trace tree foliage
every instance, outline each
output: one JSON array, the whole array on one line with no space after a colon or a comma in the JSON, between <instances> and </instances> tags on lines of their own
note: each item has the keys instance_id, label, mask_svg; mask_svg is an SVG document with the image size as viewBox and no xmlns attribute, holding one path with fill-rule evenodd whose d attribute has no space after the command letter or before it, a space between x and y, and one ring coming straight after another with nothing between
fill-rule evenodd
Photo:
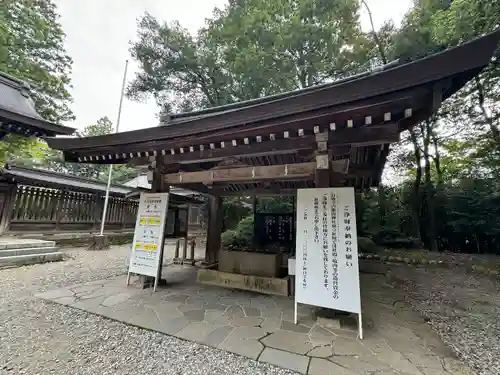
<instances>
[{"instance_id":1,"label":"tree foliage","mask_svg":"<svg viewBox=\"0 0 500 375\"><path fill-rule=\"evenodd\" d=\"M59 22L55 4L50 0L0 0L0 71L11 75L27 82L32 85L37 110L45 119L56 122L73 119L73 115L68 106L71 101L71 97L68 91L70 83L70 76L72 60L66 53L64 46L65 35Z\"/></svg>"},{"instance_id":2,"label":"tree foliage","mask_svg":"<svg viewBox=\"0 0 500 375\"><path fill-rule=\"evenodd\" d=\"M148 13L139 20L137 40L132 44L131 51L133 57L139 62L141 69L128 89L128 96L139 100L152 94L164 112L184 111L216 106L278 93L328 81L354 73L366 67L369 52L372 47L369 40L360 30L358 18L358 1L283 0L270 2L262 0L240 1L232 0L225 9L215 9L213 18L195 35L191 35L177 23L169 24L159 22Z\"/></svg>"},{"instance_id":3,"label":"tree foliage","mask_svg":"<svg viewBox=\"0 0 500 375\"><path fill-rule=\"evenodd\" d=\"M40 115L50 121L57 122L73 119L73 115L69 107L71 100L69 91L72 60L66 53L64 46L65 35L60 24L54 3L49 0L0 0L0 71L21 79L30 84L36 108ZM0 142L0 162L4 163L19 158L26 164L31 159L40 157L40 143L36 140L13 135L9 135Z\"/></svg>"},{"instance_id":4,"label":"tree foliage","mask_svg":"<svg viewBox=\"0 0 500 375\"><path fill-rule=\"evenodd\" d=\"M60 151L50 149L43 141L32 141L30 148L26 149L24 157L17 157L13 160L14 164L30 167L40 168L54 172L63 173L94 180L107 181L108 173L108 165L72 163L65 162ZM102 117L94 124L90 124L81 131L76 131L76 136L80 137L84 137L104 135L113 132L114 128L113 124L108 117ZM137 173L134 168L126 165L118 165L113 167L113 183L123 183L135 177Z\"/></svg>"}]
</instances>

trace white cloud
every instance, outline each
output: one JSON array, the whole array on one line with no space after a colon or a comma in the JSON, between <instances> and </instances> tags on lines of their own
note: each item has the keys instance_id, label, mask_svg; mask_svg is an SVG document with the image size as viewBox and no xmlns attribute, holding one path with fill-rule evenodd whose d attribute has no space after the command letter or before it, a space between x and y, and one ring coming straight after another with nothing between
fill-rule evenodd
<instances>
[{"instance_id":1,"label":"white cloud","mask_svg":"<svg viewBox=\"0 0 500 375\"><path fill-rule=\"evenodd\" d=\"M137 18L147 12L164 21L178 20L182 26L194 32L203 24L205 19L210 17L215 6L222 7L226 4L225 0L90 0L81 1L73 0L56 0L63 27L67 35L66 47L69 54L74 60L72 80L73 84L72 94L74 99L72 108L76 116L76 122L69 124L80 129L106 115L114 122L116 121L122 79L125 62L129 57L129 42L135 38ZM158 121L156 117L158 110L153 100L143 103L131 102L125 98L121 118L120 131L124 131L156 126ZM384 20L392 18L398 24L409 7L412 0L369 0L376 27L380 26ZM135 63L130 61L128 78L129 82L137 70ZM366 11L362 10L361 18L364 28L369 26Z\"/></svg>"}]
</instances>

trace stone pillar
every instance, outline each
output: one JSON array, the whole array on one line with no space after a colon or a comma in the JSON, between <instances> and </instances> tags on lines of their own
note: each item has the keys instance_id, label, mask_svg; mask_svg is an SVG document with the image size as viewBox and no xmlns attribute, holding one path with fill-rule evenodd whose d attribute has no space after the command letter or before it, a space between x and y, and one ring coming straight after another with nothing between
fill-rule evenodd
<instances>
[{"instance_id":1,"label":"stone pillar","mask_svg":"<svg viewBox=\"0 0 500 375\"><path fill-rule=\"evenodd\" d=\"M193 266L195 263L195 249L196 243L194 239L193 239L190 244L190 261Z\"/></svg>"},{"instance_id":2,"label":"stone pillar","mask_svg":"<svg viewBox=\"0 0 500 375\"><path fill-rule=\"evenodd\" d=\"M176 241L174 257L174 263L178 263L180 264L179 252L180 250L180 239L177 239Z\"/></svg>"},{"instance_id":3,"label":"stone pillar","mask_svg":"<svg viewBox=\"0 0 500 375\"><path fill-rule=\"evenodd\" d=\"M220 249L221 245L221 232L223 221L222 198L217 196L209 196L208 201L208 207L209 211L208 216L208 225L206 246L205 261L206 264L209 265L217 263Z\"/></svg>"},{"instance_id":4,"label":"stone pillar","mask_svg":"<svg viewBox=\"0 0 500 375\"><path fill-rule=\"evenodd\" d=\"M187 260L187 256L188 240L187 236L185 237L184 237L182 241L183 241L183 250L182 261L185 262L183 261Z\"/></svg>"}]
</instances>

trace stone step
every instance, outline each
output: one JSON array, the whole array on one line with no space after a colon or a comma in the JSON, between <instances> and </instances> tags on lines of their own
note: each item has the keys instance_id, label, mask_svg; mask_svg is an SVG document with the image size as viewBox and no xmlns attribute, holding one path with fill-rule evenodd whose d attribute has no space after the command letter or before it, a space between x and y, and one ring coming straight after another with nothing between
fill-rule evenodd
<instances>
[{"instance_id":1,"label":"stone step","mask_svg":"<svg viewBox=\"0 0 500 375\"><path fill-rule=\"evenodd\" d=\"M27 255L42 254L51 253L59 251L59 248L55 246L49 246L47 247L36 247L22 248L10 249L6 250L0 249L0 257L7 257L12 256Z\"/></svg>"},{"instance_id":2,"label":"stone step","mask_svg":"<svg viewBox=\"0 0 500 375\"><path fill-rule=\"evenodd\" d=\"M54 247L56 245L55 241L49 241L33 239L29 239L8 237L0 237L0 251L5 250L10 250L26 248Z\"/></svg>"},{"instance_id":3,"label":"stone step","mask_svg":"<svg viewBox=\"0 0 500 375\"><path fill-rule=\"evenodd\" d=\"M60 252L50 252L48 253L43 253L22 255L8 256L0 256L0 267L9 266L17 266L34 264L59 261L63 260L64 253Z\"/></svg>"}]
</instances>

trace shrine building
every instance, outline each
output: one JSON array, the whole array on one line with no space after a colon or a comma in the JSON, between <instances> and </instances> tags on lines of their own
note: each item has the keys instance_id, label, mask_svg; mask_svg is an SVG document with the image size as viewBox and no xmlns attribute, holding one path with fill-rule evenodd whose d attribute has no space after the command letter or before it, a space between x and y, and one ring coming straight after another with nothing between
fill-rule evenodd
<instances>
[{"instance_id":1,"label":"shrine building","mask_svg":"<svg viewBox=\"0 0 500 375\"><path fill-rule=\"evenodd\" d=\"M70 135L74 133L75 129L57 124L46 120L36 111L34 104L31 98L31 90L29 84L7 74L0 72L0 139L4 138L7 134L14 134L28 137L32 136L45 137L52 137L58 135Z\"/></svg>"},{"instance_id":2,"label":"shrine building","mask_svg":"<svg viewBox=\"0 0 500 375\"><path fill-rule=\"evenodd\" d=\"M208 196L208 228L204 268L199 268L198 279L203 282L216 283L218 275L207 276L206 271L223 272L226 279L236 284L238 275L262 277L251 281L252 285L262 285L275 278L279 283L269 288L273 294L289 294L289 290L281 283L283 276L275 266L282 261L275 254L247 251L234 252L221 250L222 202L224 197L235 196L295 195L298 189L334 187L352 187L358 191L378 185L392 143L399 142L400 133L433 116L444 101L454 94L487 67L499 43L500 30L467 43L413 62L403 64L393 63L365 73L334 82L266 97L188 113L170 114L163 117L160 126L108 135L83 138L46 138L50 147L63 151L66 161L78 163L150 165L152 192L167 192L172 185Z\"/></svg>"}]
</instances>

